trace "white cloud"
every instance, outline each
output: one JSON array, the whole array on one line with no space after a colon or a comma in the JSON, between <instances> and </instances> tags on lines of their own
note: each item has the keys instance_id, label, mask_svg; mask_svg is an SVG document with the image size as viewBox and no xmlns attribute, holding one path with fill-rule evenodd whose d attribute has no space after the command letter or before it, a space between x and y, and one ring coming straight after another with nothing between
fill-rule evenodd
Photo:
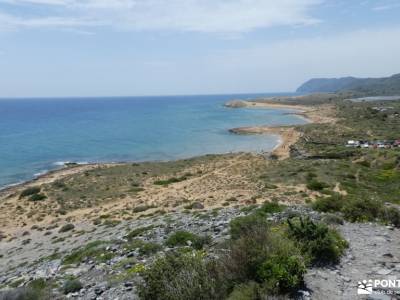
<instances>
[{"instance_id":1,"label":"white cloud","mask_svg":"<svg viewBox=\"0 0 400 300\"><path fill-rule=\"evenodd\" d=\"M310 10L324 0L175 0L5 0L8 4L26 7L24 15L11 15L3 10L0 20L0 28L41 27L77 27L105 25L115 28L127 30L168 30L181 31L237 33L246 32L261 28L266 28L276 26L286 26L309 25L319 21L311 16ZM32 7L41 7L41 11L48 11L47 15L32 16Z\"/></svg>"},{"instance_id":2,"label":"white cloud","mask_svg":"<svg viewBox=\"0 0 400 300\"><path fill-rule=\"evenodd\" d=\"M378 11L384 11L398 8L400 7L400 3L396 3L398 4L392 4L377 6L373 8L373 10Z\"/></svg>"},{"instance_id":3,"label":"white cloud","mask_svg":"<svg viewBox=\"0 0 400 300\"><path fill-rule=\"evenodd\" d=\"M234 82L245 91L260 91L264 90L271 91L285 91L294 89L304 81L312 77L333 77L346 76L375 77L391 75L400 71L400 38L400 26L391 28L371 29L360 30L331 36L324 36L312 38L293 39L241 50L223 51L218 55L210 56L200 63L210 69L209 80L218 80L218 76L228 76L230 83ZM212 73L216 74L214 78Z\"/></svg>"}]
</instances>

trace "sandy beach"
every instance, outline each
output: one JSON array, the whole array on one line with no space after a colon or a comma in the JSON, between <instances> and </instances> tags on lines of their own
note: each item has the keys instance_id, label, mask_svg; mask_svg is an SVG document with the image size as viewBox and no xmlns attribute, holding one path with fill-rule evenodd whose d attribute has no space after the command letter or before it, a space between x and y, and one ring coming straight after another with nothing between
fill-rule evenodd
<instances>
[{"instance_id":1,"label":"sandy beach","mask_svg":"<svg viewBox=\"0 0 400 300\"><path fill-rule=\"evenodd\" d=\"M235 100L226 104L227 107L236 108L274 109L280 109L297 110L291 113L299 116L311 123L332 123L336 122L336 118L334 116L334 108L330 105L317 105L313 106L297 105L281 104L264 102L249 101ZM280 142L271 153L279 159L285 159L290 157L290 147L298 141L302 133L297 130L295 126L279 126L275 127L267 126L250 126L248 127L242 127L230 129L230 132L238 134L271 134L280 136Z\"/></svg>"}]
</instances>

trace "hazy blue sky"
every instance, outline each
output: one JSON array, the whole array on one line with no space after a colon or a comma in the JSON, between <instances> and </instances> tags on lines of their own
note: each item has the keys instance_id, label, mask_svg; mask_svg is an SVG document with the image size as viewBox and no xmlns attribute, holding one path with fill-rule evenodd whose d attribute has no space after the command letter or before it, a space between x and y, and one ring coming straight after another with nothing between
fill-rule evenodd
<instances>
[{"instance_id":1,"label":"hazy blue sky","mask_svg":"<svg viewBox=\"0 0 400 300\"><path fill-rule=\"evenodd\" d=\"M291 91L310 77L363 76L384 76L400 72L400 0L0 0L0 97L15 96L83 96L236 93L241 92L268 92Z\"/></svg>"}]
</instances>

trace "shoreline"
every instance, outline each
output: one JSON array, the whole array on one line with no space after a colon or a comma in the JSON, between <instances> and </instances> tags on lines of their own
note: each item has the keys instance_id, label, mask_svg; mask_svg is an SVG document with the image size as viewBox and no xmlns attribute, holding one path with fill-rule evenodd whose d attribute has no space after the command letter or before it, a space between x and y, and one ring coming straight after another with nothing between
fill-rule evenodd
<instances>
[{"instance_id":1,"label":"shoreline","mask_svg":"<svg viewBox=\"0 0 400 300\"><path fill-rule=\"evenodd\" d=\"M0 190L1 206L7 209L5 214L0 220L4 230L0 230L0 237L2 232L10 237L22 235L24 230L38 224L66 223L70 221L79 223L82 219L94 221L101 215L120 214L119 218L125 218L123 212L133 212L132 217L137 218L161 211L174 211L185 208L186 199L192 202L203 198L204 207L213 208L221 206L224 201L233 197L240 199L241 203L250 203L252 198L257 197L259 186L251 181L251 177L237 170L250 170L256 166L270 164L265 152L238 151L233 153L199 155L189 158L184 158L173 160L132 162L99 162L84 164L78 164L70 163L29 180ZM58 212L61 207L58 201L31 203L24 199L26 212L19 214L18 207L21 200L19 196L22 191L29 187L48 185L59 180L65 182L74 182L74 178L78 178L88 171L93 171L102 173L113 167L131 168L131 164L135 168L144 169L135 175L146 177L141 182L137 192L130 192L132 186L122 189L120 194L104 198L93 198L95 202L100 201L94 206L84 206L65 211L65 215ZM282 160L290 157L291 146L299 140L301 133L293 125L276 127L260 126L253 126L229 129L229 132L236 134L269 134L277 137L277 143L272 150L267 152L269 156ZM312 122L319 120L308 116L314 114L320 118L326 111L321 112L323 108L312 106L297 112ZM153 183L158 180L167 180L171 178L180 179L167 189ZM136 214L134 209L142 206L150 208L148 212ZM170 167L166 173L154 174L149 170L163 170L165 164ZM68 203L81 204L83 200L78 200L69 195ZM271 107L270 105L249 103L253 107L262 108ZM92 180L88 184L94 184L99 180L92 174ZM236 189L231 189L232 181L236 182ZM175 167L183 169L177 173L173 171ZM220 193L227 188L231 193ZM56 195L46 195L54 200ZM280 108L289 108L279 104ZM187 179L184 174L191 174ZM247 182L243 188L243 180ZM293 110L293 105L288 107Z\"/></svg>"},{"instance_id":2,"label":"shoreline","mask_svg":"<svg viewBox=\"0 0 400 300\"><path fill-rule=\"evenodd\" d=\"M159 162L164 160L157 160L153 161L132 161L110 162L67 163L55 169L50 170L30 179L0 187L0 196L3 197L14 193L24 187L51 182L63 177L86 171L95 168L107 167L132 163ZM276 155L280 159L287 159L290 155L290 147L297 142L302 134L294 129L296 125L278 126L264 126L248 126L229 129L228 132L236 134L268 134L278 136L278 142L272 150L267 152L272 155ZM321 116L316 116L315 111L320 112L321 108L302 105L278 104L274 103L260 102L253 100L245 101L240 99L240 106L231 106L229 101L225 105L226 107L237 108L272 109L278 109L295 110L295 112L289 112L286 114L295 115L303 119L309 123L321 123ZM193 157L179 158L175 160L189 159ZM229 154L228 153L219 153L220 155ZM231 102L239 102L239 100L235 100ZM232 152L239 153L247 151ZM249 153L255 153L250 150ZM174 160L165 160L168 161L176 161ZM197 154L195 157L199 157Z\"/></svg>"},{"instance_id":3,"label":"shoreline","mask_svg":"<svg viewBox=\"0 0 400 300\"><path fill-rule=\"evenodd\" d=\"M274 109L292 109L297 111L288 113L302 118L310 124L319 123L333 123L337 120L327 115L326 109L331 107L328 105L320 105L310 106L300 105L282 104L263 102L258 102L257 100L251 101L235 100L225 104L226 107L235 108ZM268 134L277 135L280 137L280 141L276 147L271 152L271 154L282 160L290 157L290 148L299 140L302 135L300 131L296 130L296 125L288 125L286 126L250 126L234 128L230 129L229 131L236 134Z\"/></svg>"}]
</instances>

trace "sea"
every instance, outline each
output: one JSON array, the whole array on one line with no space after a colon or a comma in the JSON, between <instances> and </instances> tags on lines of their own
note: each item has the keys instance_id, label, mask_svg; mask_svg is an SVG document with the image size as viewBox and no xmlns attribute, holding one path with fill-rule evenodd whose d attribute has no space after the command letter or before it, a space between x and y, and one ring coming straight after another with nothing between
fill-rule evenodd
<instances>
[{"instance_id":1,"label":"sea","mask_svg":"<svg viewBox=\"0 0 400 300\"><path fill-rule=\"evenodd\" d=\"M236 135L229 132L231 128L256 125L278 125L301 124L306 122L302 117L291 114L293 111L281 109L255 109L247 108L233 109L222 106L225 102L234 99L252 99L260 97L282 95L282 94L263 94L215 95L181 96L76 98L62 98L0 99L0 188L32 179L51 170L60 168L67 162L83 163L139 161L161 161L187 158L200 155L247 151L256 152L269 152L279 143L279 137L274 135Z\"/></svg>"}]
</instances>

